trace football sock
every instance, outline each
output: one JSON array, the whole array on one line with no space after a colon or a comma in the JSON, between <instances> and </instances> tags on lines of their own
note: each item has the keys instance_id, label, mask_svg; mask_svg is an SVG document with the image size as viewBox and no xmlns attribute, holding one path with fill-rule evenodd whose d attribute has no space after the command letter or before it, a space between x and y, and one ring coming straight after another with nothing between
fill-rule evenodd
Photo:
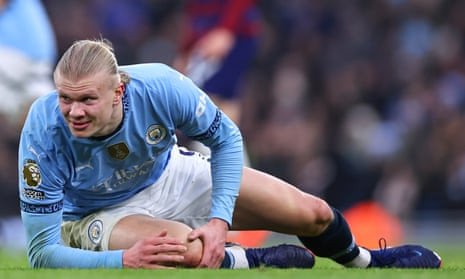
<instances>
[{"instance_id":1,"label":"football sock","mask_svg":"<svg viewBox=\"0 0 465 279\"><path fill-rule=\"evenodd\" d=\"M340 264L350 267L367 267L371 259L371 255L367 250L359 248L356 244L354 240L348 224L342 214L337 209L333 208L334 216L334 220L323 233L317 236L313 237L300 236L298 237L302 243L316 255L322 257L330 258Z\"/></svg>"},{"instance_id":2,"label":"football sock","mask_svg":"<svg viewBox=\"0 0 465 279\"><path fill-rule=\"evenodd\" d=\"M225 248L225 256L220 268L233 269L247 269L249 268L249 264L246 256L245 249L239 246L235 245L234 246L230 246Z\"/></svg>"},{"instance_id":3,"label":"football sock","mask_svg":"<svg viewBox=\"0 0 465 279\"><path fill-rule=\"evenodd\" d=\"M359 267L361 268L368 267L371 261L371 256L370 252L366 249L362 247L359 247L360 253L360 254L351 261L344 264L347 267Z\"/></svg>"}]
</instances>

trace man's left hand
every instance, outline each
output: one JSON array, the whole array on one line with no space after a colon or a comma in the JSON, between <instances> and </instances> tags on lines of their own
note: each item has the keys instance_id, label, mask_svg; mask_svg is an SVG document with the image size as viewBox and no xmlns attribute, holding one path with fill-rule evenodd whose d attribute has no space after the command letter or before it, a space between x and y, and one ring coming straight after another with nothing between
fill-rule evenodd
<instances>
[{"instance_id":1,"label":"man's left hand","mask_svg":"<svg viewBox=\"0 0 465 279\"><path fill-rule=\"evenodd\" d=\"M199 228L192 231L188 236L189 240L201 239L203 243L203 254L202 259L198 267L209 268L219 268L224 258L225 248L224 248L226 240L228 229L228 224L223 220L214 218L205 225Z\"/></svg>"}]
</instances>

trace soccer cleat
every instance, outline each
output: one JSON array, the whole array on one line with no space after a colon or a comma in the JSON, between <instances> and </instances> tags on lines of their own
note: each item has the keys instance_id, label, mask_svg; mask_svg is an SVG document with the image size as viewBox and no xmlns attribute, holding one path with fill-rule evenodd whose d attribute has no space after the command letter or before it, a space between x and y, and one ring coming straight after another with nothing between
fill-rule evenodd
<instances>
[{"instance_id":1,"label":"soccer cleat","mask_svg":"<svg viewBox=\"0 0 465 279\"><path fill-rule=\"evenodd\" d=\"M369 267L388 268L439 268L441 265L441 258L437 253L419 245L406 245L389 248L386 247L386 240L380 239L380 250L371 250L371 262ZM383 241L384 240L384 245L382 245Z\"/></svg>"},{"instance_id":2,"label":"soccer cleat","mask_svg":"<svg viewBox=\"0 0 465 279\"><path fill-rule=\"evenodd\" d=\"M282 245L264 248L249 248L245 249L246 255L250 268L266 267L281 268L313 268L315 261L315 259L312 253L307 249L299 246L286 244L280 244Z\"/></svg>"}]
</instances>

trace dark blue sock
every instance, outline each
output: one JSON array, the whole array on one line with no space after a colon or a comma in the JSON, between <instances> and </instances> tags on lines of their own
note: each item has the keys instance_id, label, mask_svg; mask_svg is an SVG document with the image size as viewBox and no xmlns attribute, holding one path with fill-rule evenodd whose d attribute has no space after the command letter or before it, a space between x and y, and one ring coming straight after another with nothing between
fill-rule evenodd
<instances>
[{"instance_id":1,"label":"dark blue sock","mask_svg":"<svg viewBox=\"0 0 465 279\"><path fill-rule=\"evenodd\" d=\"M232 267L232 255L226 251L225 252L225 256L221 265L220 268L231 269Z\"/></svg>"},{"instance_id":2,"label":"dark blue sock","mask_svg":"<svg viewBox=\"0 0 465 279\"><path fill-rule=\"evenodd\" d=\"M336 209L332 208L335 217L333 221L323 233L315 237L298 236L301 242L316 255L322 257L330 258L340 264L345 264L351 261L359 255L360 251L358 247L355 243L349 226L340 212Z\"/></svg>"}]
</instances>

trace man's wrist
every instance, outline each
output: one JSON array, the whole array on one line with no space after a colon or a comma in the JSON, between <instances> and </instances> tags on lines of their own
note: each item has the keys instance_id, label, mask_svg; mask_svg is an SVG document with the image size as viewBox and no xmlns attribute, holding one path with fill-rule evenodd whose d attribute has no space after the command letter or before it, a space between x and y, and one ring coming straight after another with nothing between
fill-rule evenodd
<instances>
[{"instance_id":1,"label":"man's wrist","mask_svg":"<svg viewBox=\"0 0 465 279\"><path fill-rule=\"evenodd\" d=\"M210 219L210 223L217 225L218 224L223 224L223 225L225 229L225 231L228 231L230 228L230 223L225 220L221 218L217 217L213 217Z\"/></svg>"}]
</instances>

